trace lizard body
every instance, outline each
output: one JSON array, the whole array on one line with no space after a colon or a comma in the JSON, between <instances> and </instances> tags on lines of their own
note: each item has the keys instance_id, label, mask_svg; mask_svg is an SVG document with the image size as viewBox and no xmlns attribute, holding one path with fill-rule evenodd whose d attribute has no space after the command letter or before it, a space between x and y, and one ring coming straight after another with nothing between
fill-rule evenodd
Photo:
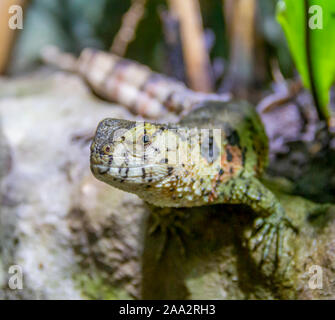
<instances>
[{"instance_id":1,"label":"lizard body","mask_svg":"<svg viewBox=\"0 0 335 320\"><path fill-rule=\"evenodd\" d=\"M231 189L227 191L227 184L231 181L256 178L261 174L267 162L267 140L261 124L256 114L248 104L243 102L223 104L219 102L212 101L205 104L178 123L171 125L111 119L106 119L100 123L92 147L92 154L91 159L92 169L97 178L126 191L134 192L147 201L157 206L186 207L198 206L214 203L227 203L235 200ZM150 140L144 142L143 137Z\"/></svg>"}]
</instances>

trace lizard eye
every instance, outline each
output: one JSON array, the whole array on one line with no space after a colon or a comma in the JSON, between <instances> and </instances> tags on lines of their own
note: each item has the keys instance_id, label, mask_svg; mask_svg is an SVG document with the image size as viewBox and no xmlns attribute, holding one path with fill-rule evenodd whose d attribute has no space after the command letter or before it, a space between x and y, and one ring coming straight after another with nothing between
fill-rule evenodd
<instances>
[{"instance_id":1,"label":"lizard eye","mask_svg":"<svg viewBox=\"0 0 335 320\"><path fill-rule=\"evenodd\" d=\"M108 154L106 155L110 154L111 150L111 147L109 145L105 145L107 146L104 146L102 150L104 153L104 154Z\"/></svg>"},{"instance_id":2,"label":"lizard eye","mask_svg":"<svg viewBox=\"0 0 335 320\"><path fill-rule=\"evenodd\" d=\"M142 137L142 139L144 144L146 145L150 143L150 136L146 134Z\"/></svg>"}]
</instances>

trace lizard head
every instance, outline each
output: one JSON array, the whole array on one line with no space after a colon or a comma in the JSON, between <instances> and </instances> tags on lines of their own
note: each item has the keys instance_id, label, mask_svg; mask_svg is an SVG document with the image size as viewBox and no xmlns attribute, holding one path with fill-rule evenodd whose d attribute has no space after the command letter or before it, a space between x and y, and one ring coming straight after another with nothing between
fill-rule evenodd
<instances>
[{"instance_id":1,"label":"lizard head","mask_svg":"<svg viewBox=\"0 0 335 320\"><path fill-rule=\"evenodd\" d=\"M138 193L144 189L159 183L169 177L173 173L174 167L169 165L169 138L172 139L173 133L169 131L165 125L156 124L140 121L136 122L132 121L112 119L104 119L98 126L95 137L91 146L91 170L96 178L120 189L130 192Z\"/></svg>"},{"instance_id":2,"label":"lizard head","mask_svg":"<svg viewBox=\"0 0 335 320\"><path fill-rule=\"evenodd\" d=\"M96 178L122 190L136 194L145 200L156 205L165 206L186 206L194 202L194 188L204 191L206 186L198 185L194 182L199 183L198 175L201 168L208 168L208 163L200 163L206 160L201 155L200 145L196 133L191 129L168 125L157 124L140 121L132 121L112 119L104 119L98 126L95 137L91 146L91 170ZM196 161L188 161L191 154ZM203 194L198 192L200 198Z\"/></svg>"}]
</instances>

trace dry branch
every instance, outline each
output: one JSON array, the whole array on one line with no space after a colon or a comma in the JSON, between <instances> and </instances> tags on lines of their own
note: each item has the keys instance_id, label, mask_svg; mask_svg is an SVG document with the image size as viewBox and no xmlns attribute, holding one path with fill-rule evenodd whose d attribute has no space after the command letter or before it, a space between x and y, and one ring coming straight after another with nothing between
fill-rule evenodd
<instances>
[{"instance_id":1,"label":"dry branch","mask_svg":"<svg viewBox=\"0 0 335 320\"><path fill-rule=\"evenodd\" d=\"M253 80L253 69L255 54L254 56L255 48L255 29L256 7L256 0L223 0L224 8L224 14L230 41L230 62L228 74L225 85L228 91L237 87L245 89Z\"/></svg>"},{"instance_id":2,"label":"dry branch","mask_svg":"<svg viewBox=\"0 0 335 320\"><path fill-rule=\"evenodd\" d=\"M128 47L129 43L134 39L136 30L139 23L142 19L144 15L145 11L145 7L148 0L133 0L130 8L124 15L122 20L122 24L119 30L114 39L110 51L120 56L124 56Z\"/></svg>"},{"instance_id":3,"label":"dry branch","mask_svg":"<svg viewBox=\"0 0 335 320\"><path fill-rule=\"evenodd\" d=\"M165 57L167 62L164 68L164 72L170 76L174 77L181 81L186 82L185 66L184 65L183 53L179 21L169 10L161 9L159 13L163 28L165 44L166 49L165 53Z\"/></svg>"},{"instance_id":4,"label":"dry branch","mask_svg":"<svg viewBox=\"0 0 335 320\"><path fill-rule=\"evenodd\" d=\"M181 32L181 36L183 47L183 52L187 75L190 86L193 90L207 92L211 92L213 89L209 56L206 49L200 7L198 0L169 0L169 2L172 13L176 15L180 22Z\"/></svg>"}]
</instances>

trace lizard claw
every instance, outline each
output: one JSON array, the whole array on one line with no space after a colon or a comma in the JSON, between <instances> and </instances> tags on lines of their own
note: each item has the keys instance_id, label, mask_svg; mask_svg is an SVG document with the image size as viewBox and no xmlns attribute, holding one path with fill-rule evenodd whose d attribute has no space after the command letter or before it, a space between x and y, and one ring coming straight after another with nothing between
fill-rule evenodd
<instances>
[{"instance_id":1,"label":"lizard claw","mask_svg":"<svg viewBox=\"0 0 335 320\"><path fill-rule=\"evenodd\" d=\"M258 265L261 270L264 264L268 261L273 264L273 273L277 270L280 264L283 253L284 247L283 243L287 234L285 231L290 230L297 234L298 230L287 217L280 215L275 214L265 218L259 218L255 220L254 227L254 231L251 236L249 240L249 247L253 253L259 250L256 260L259 261Z\"/></svg>"}]
</instances>

